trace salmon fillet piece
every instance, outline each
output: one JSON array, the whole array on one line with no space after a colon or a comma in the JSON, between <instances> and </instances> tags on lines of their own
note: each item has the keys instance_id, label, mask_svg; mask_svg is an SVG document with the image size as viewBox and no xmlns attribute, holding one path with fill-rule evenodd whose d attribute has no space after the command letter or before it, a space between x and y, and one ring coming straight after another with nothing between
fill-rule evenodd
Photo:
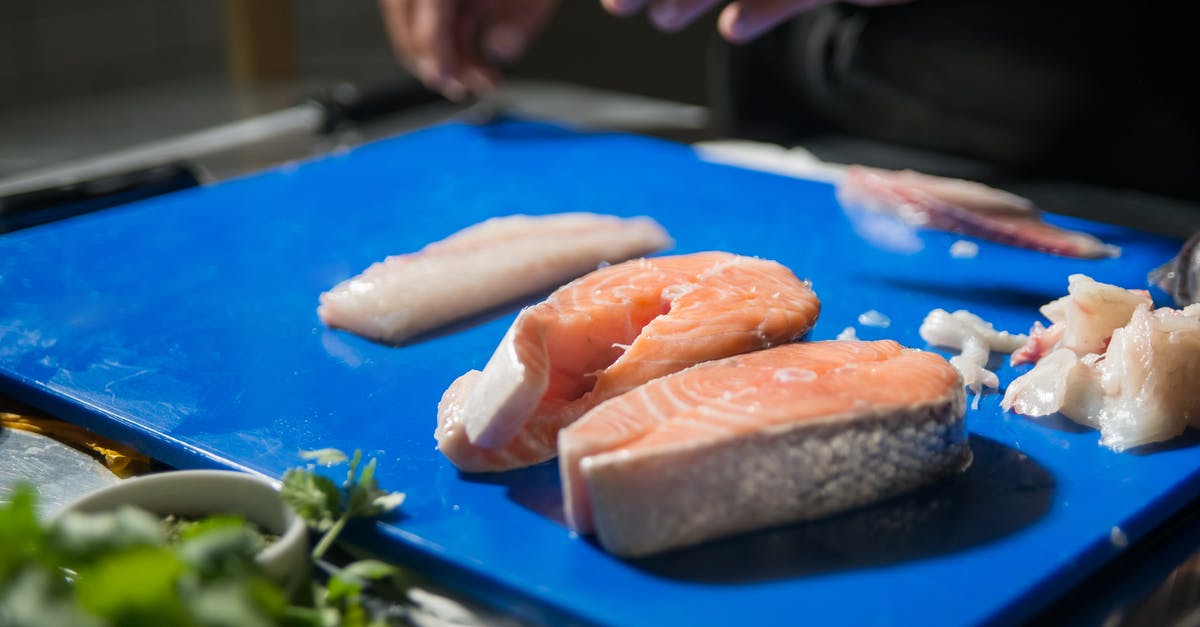
<instances>
[{"instance_id":1,"label":"salmon fillet piece","mask_svg":"<svg viewBox=\"0 0 1200 627\"><path fill-rule=\"evenodd\" d=\"M971 461L964 421L964 392L959 374L943 357L888 341L836 341L795 343L702 364L653 381L599 405L559 433L559 461L567 523L578 533L595 532L606 550L621 556L641 556L763 527L820 517L896 495L964 469Z\"/></svg>"},{"instance_id":2,"label":"salmon fillet piece","mask_svg":"<svg viewBox=\"0 0 1200 627\"><path fill-rule=\"evenodd\" d=\"M628 218L579 212L534 216L516 215L487 219L412 253L390 256L320 295L317 314L328 327L344 329L373 340L394 344L521 297L553 288L593 270L602 263L620 262L669 247L673 243L663 228L650 218Z\"/></svg>"},{"instance_id":3,"label":"salmon fillet piece","mask_svg":"<svg viewBox=\"0 0 1200 627\"><path fill-rule=\"evenodd\" d=\"M646 382L699 363L792 341L810 330L819 315L820 303L808 284L776 262L720 252L704 253L636 260L600 269L556 290L546 301L521 311L483 370L466 372L447 389L439 405L436 437L440 450L462 470L472 472L502 471L543 462L556 456L558 431L599 403L626 392Z\"/></svg>"}]
</instances>

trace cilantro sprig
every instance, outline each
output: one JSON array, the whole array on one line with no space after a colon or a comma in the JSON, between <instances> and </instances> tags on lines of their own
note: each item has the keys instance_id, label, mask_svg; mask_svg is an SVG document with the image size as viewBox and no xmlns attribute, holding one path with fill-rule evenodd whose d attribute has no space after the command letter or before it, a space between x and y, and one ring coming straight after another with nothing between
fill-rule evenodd
<instances>
[{"instance_id":1,"label":"cilantro sprig","mask_svg":"<svg viewBox=\"0 0 1200 627\"><path fill-rule=\"evenodd\" d=\"M37 520L35 489L19 485L6 503L0 501L0 626L75 625L86 627L173 625L202 627L292 625L309 627L387 625L403 617L394 606L372 602L365 593L373 583L400 577L399 569L377 560L360 560L334 570L323 584L314 579L312 568L293 590L286 591L263 575L255 559L264 539L254 526L238 517L216 516L180 525L132 507L98 514L69 513L48 524ZM405 495L381 490L375 481L375 459L363 464L360 450L349 458L337 450L304 451L303 458L327 466L350 462L346 478L340 487L311 467L288 470L280 494L312 528L322 534L311 552L313 563L321 559L351 519L380 516L401 505Z\"/></svg>"},{"instance_id":2,"label":"cilantro sprig","mask_svg":"<svg viewBox=\"0 0 1200 627\"><path fill-rule=\"evenodd\" d=\"M172 543L160 518L131 506L97 514L68 513L52 524L42 525L36 518L36 494L32 486L18 486L9 504L0 504L0 546L18 548L0 553L0 626L72 625L102 627L113 625L147 626L165 624L202 627L237 624L250 626L303 625L289 619L287 600L281 589L263 576L254 561L255 541L251 527L241 520L226 519L201 532L185 534Z\"/></svg>"},{"instance_id":3,"label":"cilantro sprig","mask_svg":"<svg viewBox=\"0 0 1200 627\"><path fill-rule=\"evenodd\" d=\"M314 562L320 561L350 520L357 518L373 518L393 511L403 503L406 494L381 490L375 479L376 461L373 457L363 466L361 450L356 450L350 458L336 448L300 452L302 458L323 466L335 466L348 462L347 475L340 488L329 478L315 472L312 467L291 469L284 475L280 492L282 498L305 520L309 527L323 534L310 554ZM383 562L368 559L351 563L331 575L326 588L320 593L318 601L328 610L338 612L344 624L364 625L367 613L363 604L363 593L371 582L394 578L401 574L398 569Z\"/></svg>"},{"instance_id":4,"label":"cilantro sprig","mask_svg":"<svg viewBox=\"0 0 1200 627\"><path fill-rule=\"evenodd\" d=\"M324 534L312 551L313 560L320 560L349 521L354 518L372 518L392 511L404 502L405 493L381 491L375 479L376 460L372 458L360 469L362 455L360 450L356 450L350 459L347 476L340 489L329 478L314 472L312 468L293 468L284 475L280 495L312 528ZM300 456L324 466L338 465L347 461L346 455L335 448L300 452Z\"/></svg>"}]
</instances>

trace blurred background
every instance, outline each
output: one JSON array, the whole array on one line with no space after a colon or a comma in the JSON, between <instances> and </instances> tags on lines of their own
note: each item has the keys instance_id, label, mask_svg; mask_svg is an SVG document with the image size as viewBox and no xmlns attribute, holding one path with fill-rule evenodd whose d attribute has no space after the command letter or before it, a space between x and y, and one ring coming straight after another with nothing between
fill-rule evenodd
<instances>
[{"instance_id":1,"label":"blurred background","mask_svg":"<svg viewBox=\"0 0 1200 627\"><path fill-rule=\"evenodd\" d=\"M177 171L146 176L169 181L161 188L220 180L291 160L310 157L464 114L482 115L422 90L394 60L375 1L267 0L1 0L0 5L0 217L80 199L61 195L63 187L157 164L184 163ZM525 57L507 72L506 90L483 105L492 113L513 113L692 141L735 136L802 145L824 160L922 171L985 181L1027 196L1049 211L1095 218L1177 236L1200 227L1200 192L1187 182L1198 151L1182 135L1153 126L1164 118L1151 108L1126 115L1124 129L1089 129L1062 152L1042 154L1033 177L996 170L988 159L1018 146L1037 157L1048 138L1035 118L1025 135L1002 132L1003 141L975 141L944 121L955 117L905 109L906 101L883 88L886 117L860 107L855 135L832 134L809 120L838 120L859 94L847 93L831 106L796 96L820 93L825 85L801 85L793 68L824 62L825 45L803 24L745 47L718 46L714 11L681 32L664 36L641 15L624 20L605 13L597 0L564 1ZM1066 88L1052 71L1043 88L1011 91L997 99L994 75L957 69L955 60L994 61L976 39L952 55L938 45L961 46L961 40L922 36L902 36L907 53L875 54L869 46L856 51L854 71L869 81L878 76L941 77L940 104L953 110L967 93L978 97L963 114L1004 123L1020 101L1045 114L1044 96ZM338 133L317 133L318 111L255 122L348 83L371 93L390 85L385 113ZM928 0L900 6L895 19L873 21L884 33L911 33L914 23L958 33L964 18L988 25L1009 10L1000 2L974 16L975 4ZM1140 74L1129 76L1105 69L1100 80L1115 97L1084 100L1083 118L1124 94L1149 102ZM1047 65L1016 54L1009 78L1036 86ZM1080 26L1088 44L1066 48L1087 50L1107 30ZM148 188L146 179L99 185ZM256 124L213 133L239 120ZM762 129L738 125L745 121L762 122ZM885 117L904 121L888 128ZM67 167L91 160L84 170Z\"/></svg>"},{"instance_id":2,"label":"blurred background","mask_svg":"<svg viewBox=\"0 0 1200 627\"><path fill-rule=\"evenodd\" d=\"M233 0L198 2L183 0L6 0L0 4L0 106L11 106L151 85L176 84L228 76L318 81L331 78L369 78L396 69L374 1L334 2L315 0ZM665 37L650 28L644 19L616 19L602 10L598 2L563 2L546 32L515 72L518 76L569 79L582 83L694 102L704 99L703 54L712 33L712 16L676 35Z\"/></svg>"},{"instance_id":3,"label":"blurred background","mask_svg":"<svg viewBox=\"0 0 1200 627\"><path fill-rule=\"evenodd\" d=\"M0 178L70 159L291 106L316 90L344 81L370 84L393 79L401 72L389 48L376 3L368 1L334 2L319 0L3 0L0 11ZM559 80L689 103L706 101L705 55L714 35L711 17L669 38L652 30L644 19L621 20L604 13L597 2L563 2L550 27L509 76L515 79Z\"/></svg>"}]
</instances>

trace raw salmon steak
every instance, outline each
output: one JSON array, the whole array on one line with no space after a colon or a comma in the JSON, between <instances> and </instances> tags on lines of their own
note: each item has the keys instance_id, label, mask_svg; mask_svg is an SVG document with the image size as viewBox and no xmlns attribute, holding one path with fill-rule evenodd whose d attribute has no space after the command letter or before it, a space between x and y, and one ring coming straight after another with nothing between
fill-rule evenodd
<instances>
[{"instance_id":1,"label":"raw salmon steak","mask_svg":"<svg viewBox=\"0 0 1200 627\"><path fill-rule=\"evenodd\" d=\"M549 289L596 269L599 264L619 262L669 247L673 243L663 228L650 218L623 218L585 213L566 213L541 216L517 215L490 219L462 230L415 253L391 256L320 295L317 314L327 326L344 329L377 341L399 343L421 333L470 316L515 299Z\"/></svg>"},{"instance_id":2,"label":"raw salmon steak","mask_svg":"<svg viewBox=\"0 0 1200 627\"><path fill-rule=\"evenodd\" d=\"M807 332L815 323L821 305L809 285L777 262L718 252L635 260L600 269L556 290L544 302L521 311L482 371L471 370L454 382L444 394L438 409L437 441L440 450L462 470L474 472L501 471L543 462L556 456L557 432L602 401L620 395L648 381L700 363L792 341Z\"/></svg>"},{"instance_id":3,"label":"raw salmon steak","mask_svg":"<svg viewBox=\"0 0 1200 627\"><path fill-rule=\"evenodd\" d=\"M571 528L581 533L594 532L606 550L621 556L641 556L764 527L820 517L897 495L964 469L971 458L964 422L964 392L959 373L940 355L884 342L834 341L795 343L706 363L651 382L599 405L559 433L559 460L566 517Z\"/></svg>"},{"instance_id":4,"label":"raw salmon steak","mask_svg":"<svg viewBox=\"0 0 1200 627\"><path fill-rule=\"evenodd\" d=\"M1089 234L1057 227L1044 221L1039 210L1028 199L972 181L932 176L908 170L892 171L860 166L849 166L837 187L839 202L848 209L863 209L870 213L892 216L912 226L950 231L1001 243L1062 256L1093 259L1119 256L1120 248L1106 244ZM887 232L875 226L873 232Z\"/></svg>"}]
</instances>

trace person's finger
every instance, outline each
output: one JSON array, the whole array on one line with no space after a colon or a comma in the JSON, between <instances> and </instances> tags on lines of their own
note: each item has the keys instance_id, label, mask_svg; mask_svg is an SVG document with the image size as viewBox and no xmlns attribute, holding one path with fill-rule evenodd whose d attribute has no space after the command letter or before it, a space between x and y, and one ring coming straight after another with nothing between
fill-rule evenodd
<instances>
[{"instance_id":1,"label":"person's finger","mask_svg":"<svg viewBox=\"0 0 1200 627\"><path fill-rule=\"evenodd\" d=\"M605 10L614 15L621 17L628 17L640 11L646 4L648 0L601 0L601 4Z\"/></svg>"},{"instance_id":2,"label":"person's finger","mask_svg":"<svg viewBox=\"0 0 1200 627\"><path fill-rule=\"evenodd\" d=\"M718 30L725 39L735 43L742 43L755 38L788 19L804 11L832 3L834 0L738 0L725 7L718 19Z\"/></svg>"},{"instance_id":3,"label":"person's finger","mask_svg":"<svg viewBox=\"0 0 1200 627\"><path fill-rule=\"evenodd\" d=\"M395 58L411 71L416 74L411 58L412 39L411 35L412 21L412 0L379 0L379 5L386 32Z\"/></svg>"},{"instance_id":4,"label":"person's finger","mask_svg":"<svg viewBox=\"0 0 1200 627\"><path fill-rule=\"evenodd\" d=\"M453 33L454 20L459 8L457 0L423 0L416 5L413 17L414 55L422 80L430 87L439 91L452 100L459 100L466 96L466 88L459 76L459 65Z\"/></svg>"},{"instance_id":5,"label":"person's finger","mask_svg":"<svg viewBox=\"0 0 1200 627\"><path fill-rule=\"evenodd\" d=\"M471 93L477 96L481 96L493 91L500 81L500 73L496 64L485 56L481 48L483 31L493 9L494 2L483 0L472 0L462 4L454 28L454 34L461 71L461 79Z\"/></svg>"},{"instance_id":6,"label":"person's finger","mask_svg":"<svg viewBox=\"0 0 1200 627\"><path fill-rule=\"evenodd\" d=\"M396 38L400 46L404 62L414 75L429 87L433 89L433 64L430 51L426 45L427 37L422 34L422 29L431 28L427 23L433 16L429 9L429 0L393 0L398 7L396 20L401 21L396 30Z\"/></svg>"},{"instance_id":7,"label":"person's finger","mask_svg":"<svg viewBox=\"0 0 1200 627\"><path fill-rule=\"evenodd\" d=\"M717 5L723 3L725 0L650 0L647 12L652 23L661 30L669 32L680 30Z\"/></svg>"},{"instance_id":8,"label":"person's finger","mask_svg":"<svg viewBox=\"0 0 1200 627\"><path fill-rule=\"evenodd\" d=\"M556 6L556 0L512 0L508 2L498 3L494 8L489 23L484 27L483 40L484 54L496 62L507 63L515 62L521 56L550 19Z\"/></svg>"}]
</instances>

